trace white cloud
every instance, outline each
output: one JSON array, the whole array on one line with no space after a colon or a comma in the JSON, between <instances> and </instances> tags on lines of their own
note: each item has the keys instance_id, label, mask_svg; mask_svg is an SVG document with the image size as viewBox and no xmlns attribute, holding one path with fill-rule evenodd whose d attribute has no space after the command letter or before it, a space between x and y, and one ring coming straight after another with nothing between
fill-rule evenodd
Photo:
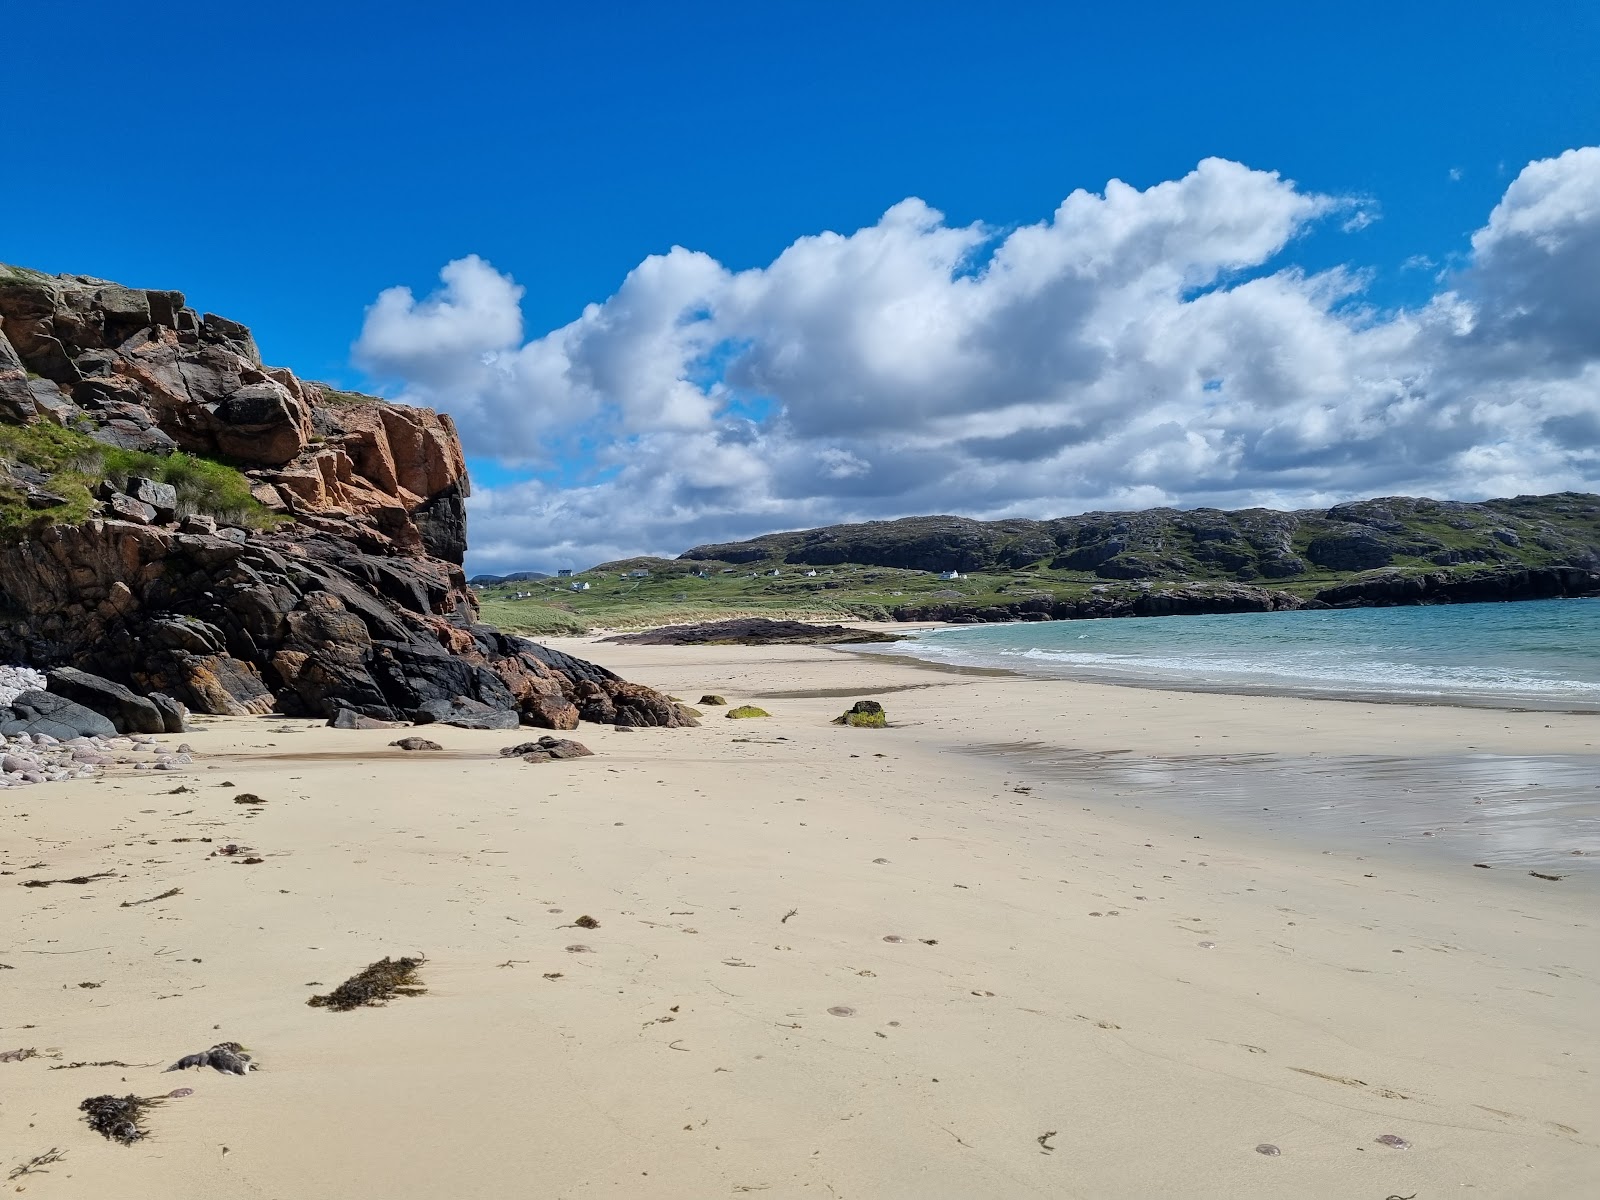
<instances>
[{"instance_id":1,"label":"white cloud","mask_svg":"<svg viewBox=\"0 0 1600 1200\"><path fill-rule=\"evenodd\" d=\"M1417 311L1379 312L1363 301L1367 275L1350 267L1309 274L1282 260L1296 238L1327 217L1358 230L1373 220L1373 206L1305 192L1277 175L1210 158L1184 177L1141 191L1113 180L1101 194L1077 190L1047 220L1007 231L950 224L920 200L903 200L867 229L802 237L764 267L733 273L706 255L678 248L640 263L611 297L560 329L523 342L519 287L475 257L448 264L440 293L419 301L406 289L386 290L369 311L356 358L406 398L453 412L472 455L546 465L563 459L585 482L563 489L540 480L481 490L472 511L473 563L487 566L580 565L621 553L676 552L694 543L839 520L935 512L1031 516L1146 503L1311 504L1402 490L1464 497L1595 485L1600 478L1600 286L1600 148L1529 164L1474 236L1466 265Z\"/></svg>"}]
</instances>

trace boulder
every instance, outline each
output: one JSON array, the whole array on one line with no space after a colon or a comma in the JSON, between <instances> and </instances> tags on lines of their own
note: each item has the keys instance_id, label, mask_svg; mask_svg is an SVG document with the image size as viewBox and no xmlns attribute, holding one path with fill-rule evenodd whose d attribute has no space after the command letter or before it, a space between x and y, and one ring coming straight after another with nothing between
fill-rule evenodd
<instances>
[{"instance_id":1,"label":"boulder","mask_svg":"<svg viewBox=\"0 0 1600 1200\"><path fill-rule=\"evenodd\" d=\"M156 708L161 715L165 733L183 733L188 731L188 709L175 699L163 693L155 692L146 697Z\"/></svg>"},{"instance_id":2,"label":"boulder","mask_svg":"<svg viewBox=\"0 0 1600 1200\"><path fill-rule=\"evenodd\" d=\"M176 519L177 493L175 487L169 484L141 477L130 477L125 488L127 495L151 507L158 522L166 523Z\"/></svg>"},{"instance_id":3,"label":"boulder","mask_svg":"<svg viewBox=\"0 0 1600 1200\"><path fill-rule=\"evenodd\" d=\"M592 756L593 752L582 744L571 740L544 736L535 741L522 743L500 749L501 757L517 757L526 762L543 762Z\"/></svg>"},{"instance_id":4,"label":"boulder","mask_svg":"<svg viewBox=\"0 0 1600 1200\"><path fill-rule=\"evenodd\" d=\"M8 709L0 709L0 735L10 736L15 734L46 735L63 741L78 737L115 737L118 732L113 722L102 715L53 692L33 690L18 695Z\"/></svg>"},{"instance_id":5,"label":"boulder","mask_svg":"<svg viewBox=\"0 0 1600 1200\"><path fill-rule=\"evenodd\" d=\"M558 693L553 695L536 695L523 702L521 712L524 722L531 725L559 730L577 729L580 717L580 708Z\"/></svg>"},{"instance_id":6,"label":"boulder","mask_svg":"<svg viewBox=\"0 0 1600 1200\"><path fill-rule=\"evenodd\" d=\"M726 706L728 702L723 696L715 694L707 694L700 697L699 704L707 706Z\"/></svg>"},{"instance_id":7,"label":"boulder","mask_svg":"<svg viewBox=\"0 0 1600 1200\"><path fill-rule=\"evenodd\" d=\"M157 522L157 510L152 506L135 498L119 492L113 492L105 502L109 514L119 519L142 525L151 525Z\"/></svg>"},{"instance_id":8,"label":"boulder","mask_svg":"<svg viewBox=\"0 0 1600 1200\"><path fill-rule=\"evenodd\" d=\"M885 728L887 724L886 713L881 703L870 700L862 700L854 703L852 707L835 720L835 724L864 728Z\"/></svg>"},{"instance_id":9,"label":"boulder","mask_svg":"<svg viewBox=\"0 0 1600 1200\"><path fill-rule=\"evenodd\" d=\"M765 718L771 716L768 712L756 706L750 705L742 705L730 709L724 716L728 719L740 719Z\"/></svg>"},{"instance_id":10,"label":"boulder","mask_svg":"<svg viewBox=\"0 0 1600 1200\"><path fill-rule=\"evenodd\" d=\"M119 734L158 734L169 732L168 723L160 708L151 700L137 695L125 686L68 666L48 671L48 691L81 705L109 719Z\"/></svg>"},{"instance_id":11,"label":"boulder","mask_svg":"<svg viewBox=\"0 0 1600 1200\"><path fill-rule=\"evenodd\" d=\"M481 702L458 696L450 700L434 699L422 704L408 714L416 724L440 723L462 728L484 730L517 728L521 724L518 712L513 709L495 708Z\"/></svg>"},{"instance_id":12,"label":"boulder","mask_svg":"<svg viewBox=\"0 0 1600 1200\"><path fill-rule=\"evenodd\" d=\"M363 715L350 708L340 708L327 722L328 727L350 730L389 729L401 726L403 722L382 720Z\"/></svg>"},{"instance_id":13,"label":"boulder","mask_svg":"<svg viewBox=\"0 0 1600 1200\"><path fill-rule=\"evenodd\" d=\"M440 751L445 748L438 743L424 738L413 736L409 736L389 743L391 747L395 747L407 751Z\"/></svg>"}]
</instances>

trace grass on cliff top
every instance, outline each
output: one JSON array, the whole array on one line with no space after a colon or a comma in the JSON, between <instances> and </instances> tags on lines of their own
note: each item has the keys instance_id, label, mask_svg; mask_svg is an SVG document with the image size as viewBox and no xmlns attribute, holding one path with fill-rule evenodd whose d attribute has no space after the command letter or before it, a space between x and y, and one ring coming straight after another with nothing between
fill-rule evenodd
<instances>
[{"instance_id":1,"label":"grass on cliff top","mask_svg":"<svg viewBox=\"0 0 1600 1200\"><path fill-rule=\"evenodd\" d=\"M20 462L49 476L43 488L65 498L66 504L40 511L28 507L21 491L0 482L0 534L14 536L41 525L79 522L93 511L91 489L107 479L120 489L131 476L142 476L172 485L177 492L179 513L203 513L228 524L265 529L286 519L265 508L251 495L249 481L237 468L210 459L181 452L163 456L106 446L77 431L42 422L26 426L0 425L0 461Z\"/></svg>"},{"instance_id":2,"label":"grass on cliff top","mask_svg":"<svg viewBox=\"0 0 1600 1200\"><path fill-rule=\"evenodd\" d=\"M325 406L334 408L367 405L386 405L390 402L376 396L337 388L329 384L317 382L313 385L320 391L320 403Z\"/></svg>"},{"instance_id":3,"label":"grass on cliff top","mask_svg":"<svg viewBox=\"0 0 1600 1200\"><path fill-rule=\"evenodd\" d=\"M53 277L43 272L25 267L0 263L0 285L14 283L36 283L53 281Z\"/></svg>"}]
</instances>

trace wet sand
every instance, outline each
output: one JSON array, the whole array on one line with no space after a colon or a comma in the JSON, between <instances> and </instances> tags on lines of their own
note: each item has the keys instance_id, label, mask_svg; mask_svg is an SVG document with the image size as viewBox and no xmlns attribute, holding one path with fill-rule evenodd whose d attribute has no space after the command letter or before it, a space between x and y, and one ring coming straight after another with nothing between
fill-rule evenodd
<instances>
[{"instance_id":1,"label":"wet sand","mask_svg":"<svg viewBox=\"0 0 1600 1200\"><path fill-rule=\"evenodd\" d=\"M533 766L495 755L518 735L429 728L444 754L388 750L401 731L344 732L283 720L219 721L192 735L192 769L0 793L1 1051L33 1047L39 1056L0 1064L0 1171L57 1148L64 1158L9 1183L36 1197L491 1196L1144 1197L1585 1196L1600 1173L1600 941L1586 858L1556 883L1528 876L1551 852L1509 844L1489 871L1420 819L1472 761L1521 762L1544 784L1595 753L1595 717L1200 695L926 670L823 648L564 646L691 701L708 691L768 708L770 720L728 721L712 708L699 731L577 731L596 757ZM1247 819L1243 800L1324 802L1341 790L1370 798L1420 787L1385 840L1279 813ZM379 957L423 953L425 994L345 1014L305 1004ZM150 1114L151 1139L123 1148L88 1131L77 1102L101 1092L153 1095L193 1087ZM263 1067L244 1078L160 1068L222 1039L244 1042ZM850 698L880 695L893 727L876 732L828 725ZM1465 775L1459 789L1509 808L1517 778ZM14 884L111 870L114 878L37 889Z\"/></svg>"}]
</instances>

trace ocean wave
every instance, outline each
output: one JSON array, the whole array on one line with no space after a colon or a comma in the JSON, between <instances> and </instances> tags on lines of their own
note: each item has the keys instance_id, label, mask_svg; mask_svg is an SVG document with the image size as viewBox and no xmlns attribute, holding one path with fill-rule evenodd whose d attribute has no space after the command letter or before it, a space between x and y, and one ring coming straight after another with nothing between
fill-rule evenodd
<instances>
[{"instance_id":1,"label":"ocean wave","mask_svg":"<svg viewBox=\"0 0 1600 1200\"><path fill-rule=\"evenodd\" d=\"M1018 670L1028 673L1111 681L1252 691L1271 689L1321 695L1356 694L1481 701L1497 699L1600 704L1600 626L1591 607L1548 602L1514 604L1161 618L1008 624L934 631L897 645L894 652L937 663Z\"/></svg>"}]
</instances>

